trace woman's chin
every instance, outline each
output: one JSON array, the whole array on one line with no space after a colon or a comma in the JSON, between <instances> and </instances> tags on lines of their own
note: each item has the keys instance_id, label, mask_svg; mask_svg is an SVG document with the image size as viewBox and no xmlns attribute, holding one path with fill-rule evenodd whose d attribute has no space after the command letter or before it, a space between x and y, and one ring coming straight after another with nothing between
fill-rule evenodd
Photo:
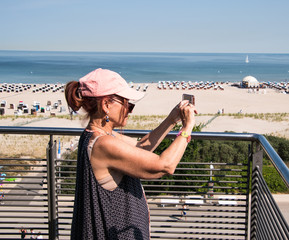
<instances>
[{"instance_id":1,"label":"woman's chin","mask_svg":"<svg viewBox=\"0 0 289 240\"><path fill-rule=\"evenodd\" d=\"M125 118L122 124L122 127L126 126L127 122L127 118Z\"/></svg>"},{"instance_id":2,"label":"woman's chin","mask_svg":"<svg viewBox=\"0 0 289 240\"><path fill-rule=\"evenodd\" d=\"M129 118L125 117L122 122L120 122L113 127L125 127L127 123L127 119Z\"/></svg>"},{"instance_id":3,"label":"woman's chin","mask_svg":"<svg viewBox=\"0 0 289 240\"><path fill-rule=\"evenodd\" d=\"M123 121L122 123L122 127L126 126L128 118L128 116L126 116Z\"/></svg>"}]
</instances>

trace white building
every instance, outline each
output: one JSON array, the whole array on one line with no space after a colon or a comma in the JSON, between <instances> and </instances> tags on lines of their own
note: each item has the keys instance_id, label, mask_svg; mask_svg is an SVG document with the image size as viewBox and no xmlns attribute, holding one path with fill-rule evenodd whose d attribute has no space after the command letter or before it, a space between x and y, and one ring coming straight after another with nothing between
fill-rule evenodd
<instances>
[{"instance_id":1,"label":"white building","mask_svg":"<svg viewBox=\"0 0 289 240\"><path fill-rule=\"evenodd\" d=\"M258 81L255 77L251 76L247 76L245 77L244 77L242 81L242 85L240 86L247 88L252 88L259 87L259 85L260 85Z\"/></svg>"}]
</instances>

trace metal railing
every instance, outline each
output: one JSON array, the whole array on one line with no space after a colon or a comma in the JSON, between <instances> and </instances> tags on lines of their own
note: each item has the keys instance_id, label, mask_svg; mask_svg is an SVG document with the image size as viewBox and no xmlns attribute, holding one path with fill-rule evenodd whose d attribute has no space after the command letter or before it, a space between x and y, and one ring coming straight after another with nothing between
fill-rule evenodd
<instances>
[{"instance_id":1,"label":"metal railing","mask_svg":"<svg viewBox=\"0 0 289 240\"><path fill-rule=\"evenodd\" d=\"M191 138L196 140L231 141L244 141L248 143L248 154L243 161L232 163L225 163L221 161L187 162L180 162L173 176L160 179L142 181L146 194L150 210L151 228L151 238L166 239L288 239L289 228L273 198L262 176L263 151L266 153L288 187L289 187L289 171L285 164L268 142L263 135L243 133L219 133L193 132ZM20 228L28 229L27 235L29 239L31 227L36 232L40 231L45 239L69 239L73 207L76 165L76 159L64 159L57 156L58 145L56 140L60 136L80 136L84 129L57 128L12 127L0 127L0 133L8 135L30 135L34 137L40 135L50 136L46 151L46 158L16 158L12 157L0 159L0 172L6 174L5 179L15 179L15 181L2 181L2 196L0 210L0 239L20 239ZM123 134L138 138L144 136L149 131L135 130L122 130ZM252 179L252 199L250 207L250 179ZM177 132L170 132L167 138L174 138ZM35 146L30 146L32 152Z\"/></svg>"}]
</instances>

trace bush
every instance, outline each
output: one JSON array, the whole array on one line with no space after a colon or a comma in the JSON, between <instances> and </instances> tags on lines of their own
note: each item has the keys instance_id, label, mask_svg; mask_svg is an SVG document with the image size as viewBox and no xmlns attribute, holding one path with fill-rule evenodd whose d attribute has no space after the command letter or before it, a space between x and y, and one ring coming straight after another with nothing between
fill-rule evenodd
<instances>
[{"instance_id":1,"label":"bush","mask_svg":"<svg viewBox=\"0 0 289 240\"><path fill-rule=\"evenodd\" d=\"M268 165L264 165L263 168L263 176L272 194L273 193L289 193L289 191L287 187L280 176L275 168L272 164Z\"/></svg>"},{"instance_id":2,"label":"bush","mask_svg":"<svg viewBox=\"0 0 289 240\"><path fill-rule=\"evenodd\" d=\"M191 172L190 168L194 169L194 174L200 173L204 174L204 170L198 172L197 168L209 168L211 160L213 162L234 164L243 163L247 163L248 155L248 142L240 141L224 141L202 140L193 140L187 147L182 159L182 163L190 162L209 163L204 165L192 164L186 166L187 170L178 171L185 176L166 176L162 179L190 180L184 175ZM269 188L272 193L289 193L288 189L266 155L263 162L263 175ZM289 140L273 136L265 136L280 156L288 166L289 160ZM172 143L173 139L164 139L155 151L156 154L160 154ZM77 159L77 150L66 156L66 159ZM225 172L233 166L229 165L227 166L222 166L223 170L218 173L219 175L227 173ZM179 183L173 181L171 182L162 182L161 185L178 185ZM197 189L190 189L184 188L183 191L194 191L198 192L205 191L201 188ZM235 179L216 177L215 180L233 180ZM193 131L200 131L202 126L200 125L195 127ZM198 177L198 180L207 180L209 177ZM149 181L145 181L143 184L148 185L155 183ZM247 179L245 176L239 180L246 183ZM178 131L181 127L178 125L172 130ZM189 181L188 183L180 183L183 185L190 185ZM202 186L206 187L207 183L203 183ZM225 184L220 183L219 186L225 186ZM231 185L227 183L227 187Z\"/></svg>"},{"instance_id":3,"label":"bush","mask_svg":"<svg viewBox=\"0 0 289 240\"><path fill-rule=\"evenodd\" d=\"M289 140L285 138L278 137L269 135L265 135L265 136L269 142L275 150L285 163L287 162L288 164L289 160Z\"/></svg>"}]
</instances>

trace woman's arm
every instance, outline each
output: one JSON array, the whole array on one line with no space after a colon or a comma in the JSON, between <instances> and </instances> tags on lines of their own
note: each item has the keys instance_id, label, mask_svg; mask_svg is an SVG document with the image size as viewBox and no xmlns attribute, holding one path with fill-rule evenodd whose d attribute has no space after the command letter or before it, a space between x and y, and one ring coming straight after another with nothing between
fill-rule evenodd
<instances>
[{"instance_id":1,"label":"woman's arm","mask_svg":"<svg viewBox=\"0 0 289 240\"><path fill-rule=\"evenodd\" d=\"M136 146L143 149L153 152L159 145L169 132L172 130L176 123L169 117L167 117L158 127L143 137L141 140L137 142Z\"/></svg>"},{"instance_id":2,"label":"woman's arm","mask_svg":"<svg viewBox=\"0 0 289 240\"><path fill-rule=\"evenodd\" d=\"M187 138L179 135L168 148L160 155L155 154L149 151L136 147L132 146L121 140L110 136L100 137L94 146L91 161L92 165L96 167L100 164L106 169L114 169L122 172L125 174L136 177L145 179L154 178L158 178L166 174L173 174L177 165L181 159L184 152L187 146ZM182 106L182 116L183 126L182 130L190 134L194 125L194 106Z\"/></svg>"},{"instance_id":3,"label":"woman's arm","mask_svg":"<svg viewBox=\"0 0 289 240\"><path fill-rule=\"evenodd\" d=\"M155 129L151 132L145 136L138 142L136 146L152 152L153 151L155 150L166 136L181 119L181 113L180 109L184 106L188 105L189 102L186 100L184 100L174 107L166 119Z\"/></svg>"},{"instance_id":4,"label":"woman's arm","mask_svg":"<svg viewBox=\"0 0 289 240\"><path fill-rule=\"evenodd\" d=\"M165 137L173 128L178 121L180 121L180 106L181 106L187 103L187 101L182 101L173 109L165 120L155 129L146 135L139 141L133 138L119 134L115 133L116 136L120 139L133 146L135 146L152 152L153 151L155 150Z\"/></svg>"}]
</instances>

